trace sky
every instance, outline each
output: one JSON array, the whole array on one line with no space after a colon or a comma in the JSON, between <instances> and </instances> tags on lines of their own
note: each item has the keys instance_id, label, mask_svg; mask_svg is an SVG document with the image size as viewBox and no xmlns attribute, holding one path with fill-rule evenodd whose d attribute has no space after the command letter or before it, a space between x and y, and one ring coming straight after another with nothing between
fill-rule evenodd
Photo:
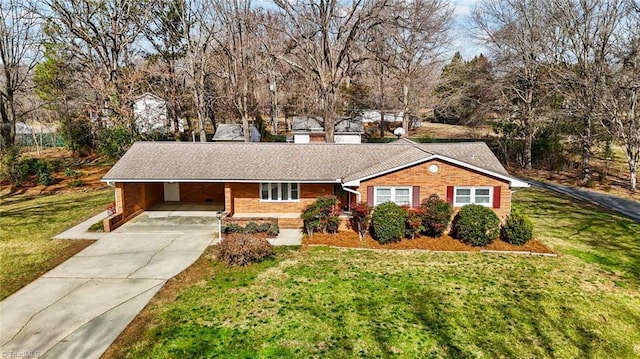
<instances>
[{"instance_id":1,"label":"sky","mask_svg":"<svg viewBox=\"0 0 640 359\"><path fill-rule=\"evenodd\" d=\"M470 14L478 0L451 0L455 7L454 14L456 21L454 28L454 40L452 46L451 55L457 51L461 53L463 59L468 60L481 53L487 54L485 53L488 52L469 35L470 20L469 18Z\"/></svg>"}]
</instances>

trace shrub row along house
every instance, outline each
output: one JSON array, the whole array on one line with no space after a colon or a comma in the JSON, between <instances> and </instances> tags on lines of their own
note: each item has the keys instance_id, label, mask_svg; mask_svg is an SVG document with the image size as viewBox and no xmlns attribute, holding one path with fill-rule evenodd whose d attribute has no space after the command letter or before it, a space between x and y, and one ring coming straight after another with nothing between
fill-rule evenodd
<instances>
[{"instance_id":1,"label":"shrub row along house","mask_svg":"<svg viewBox=\"0 0 640 359\"><path fill-rule=\"evenodd\" d=\"M336 195L346 211L355 203L365 202L372 206L391 201L400 205L417 206L431 194L436 194L457 208L472 202L492 208L503 219L510 211L512 189L528 187L527 183L509 175L488 147L483 142L435 144L420 144L404 139L387 144L328 144L143 142L135 143L101 180L115 186L116 214L107 219L107 230L114 228L160 202L209 202L232 218L276 218L281 228L302 228L300 213L320 195Z\"/></svg>"}]
</instances>

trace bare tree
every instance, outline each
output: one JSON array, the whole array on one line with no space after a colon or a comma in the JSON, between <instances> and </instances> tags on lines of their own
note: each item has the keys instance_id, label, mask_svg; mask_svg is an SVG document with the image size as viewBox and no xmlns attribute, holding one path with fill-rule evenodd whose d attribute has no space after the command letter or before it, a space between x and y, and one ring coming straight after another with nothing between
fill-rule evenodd
<instances>
[{"instance_id":1,"label":"bare tree","mask_svg":"<svg viewBox=\"0 0 640 359\"><path fill-rule=\"evenodd\" d=\"M483 0L471 14L478 33L476 34L490 50L494 58L495 68L499 75L501 92L502 108L506 116L521 123L524 141L523 165L525 169L532 169L531 149L537 125L544 118L543 113L548 110L545 98L552 94L544 84L544 66L547 62L547 40L545 30L548 25L546 6L543 0Z\"/></svg>"},{"instance_id":2,"label":"bare tree","mask_svg":"<svg viewBox=\"0 0 640 359\"><path fill-rule=\"evenodd\" d=\"M243 135L246 142L250 141L249 122L250 105L249 101L251 84L255 79L257 48L258 42L254 36L257 30L257 20L253 11L250 0L237 0L233 1L219 0L214 2L216 17L216 21L219 25L220 29L214 39L220 52L223 63L218 74L226 81L235 107L240 115L243 127Z\"/></svg>"},{"instance_id":3,"label":"bare tree","mask_svg":"<svg viewBox=\"0 0 640 359\"><path fill-rule=\"evenodd\" d=\"M0 152L15 144L15 123L23 116L20 107L20 98L24 93L27 81L42 55L40 45L42 19L37 15L36 2L9 0L0 0L0 15L2 19L0 23L0 58L2 69L0 76Z\"/></svg>"},{"instance_id":4,"label":"bare tree","mask_svg":"<svg viewBox=\"0 0 640 359\"><path fill-rule=\"evenodd\" d=\"M606 85L606 77L609 70L609 61L612 54L615 34L620 30L626 0L549 0L551 17L544 27L552 32L550 44L555 51L555 60L557 64L554 69L557 80L562 86L568 114L577 120L576 128L580 134L582 166L581 180L585 183L591 179L591 168L590 163L594 124L599 122L600 100Z\"/></svg>"},{"instance_id":5,"label":"bare tree","mask_svg":"<svg viewBox=\"0 0 640 359\"><path fill-rule=\"evenodd\" d=\"M322 103L322 114L324 121L326 142L334 142L334 128L338 90L343 80L351 71L353 66L362 60L353 53L356 43L362 35L379 22L379 13L386 5L386 1L378 0L354 0L350 1L324 0L317 1L309 0L290 1L286 0L274 0L283 17L283 32L286 36L288 48L279 58L306 75L314 84Z\"/></svg>"},{"instance_id":6,"label":"bare tree","mask_svg":"<svg viewBox=\"0 0 640 359\"><path fill-rule=\"evenodd\" d=\"M214 20L215 16L213 6L209 1L204 0L188 1L182 16L182 27L186 44L185 51L185 62L186 72L188 79L188 86L192 95L195 113L198 124L200 141L206 142L205 122L211 121L206 101L207 78L212 73L210 62L206 59L210 52L215 34L214 25Z\"/></svg>"},{"instance_id":7,"label":"bare tree","mask_svg":"<svg viewBox=\"0 0 640 359\"><path fill-rule=\"evenodd\" d=\"M46 0L47 10L42 14L48 17L47 32L53 42L64 45L66 51L72 55L72 60L82 65L85 83L95 91L97 97L94 101L104 102L99 104L97 111L102 115L105 106L117 115L120 106L124 106L128 110L129 104L123 102L119 95L117 82L124 66L131 64L132 47L146 25L146 19L148 12L145 2L133 0L111 0L98 2L89 0Z\"/></svg>"},{"instance_id":8,"label":"bare tree","mask_svg":"<svg viewBox=\"0 0 640 359\"><path fill-rule=\"evenodd\" d=\"M624 150L630 175L630 191L637 192L637 171L640 160L640 3L630 1L628 5L623 30L616 34L616 43L620 45L615 52L616 63L611 64L611 76L607 80L607 85L603 94L599 99L599 104L604 110L604 114L601 118L601 123L605 129Z\"/></svg>"},{"instance_id":9,"label":"bare tree","mask_svg":"<svg viewBox=\"0 0 640 359\"><path fill-rule=\"evenodd\" d=\"M151 4L150 17L146 27L144 29L146 38L151 44L165 66L165 70L163 74L165 86L165 91L169 105L169 116L173 123L173 128L176 135L179 131L179 120L182 114L183 107L180 100L180 93L182 89L181 83L178 72L178 63L184 56L186 47L183 28L183 17L186 6L185 0L160 0Z\"/></svg>"},{"instance_id":10,"label":"bare tree","mask_svg":"<svg viewBox=\"0 0 640 359\"><path fill-rule=\"evenodd\" d=\"M452 23L453 7L446 0L415 0L410 2L402 1L394 1L390 7L391 23L383 34L386 38L387 48L392 55L387 66L398 81L401 88L400 101L403 107L403 127L405 135L408 135L410 114L415 112L416 95L420 93L420 89L428 87L430 81L433 85L433 73L443 60L442 56L446 50L446 46L449 42L449 30Z\"/></svg>"}]
</instances>

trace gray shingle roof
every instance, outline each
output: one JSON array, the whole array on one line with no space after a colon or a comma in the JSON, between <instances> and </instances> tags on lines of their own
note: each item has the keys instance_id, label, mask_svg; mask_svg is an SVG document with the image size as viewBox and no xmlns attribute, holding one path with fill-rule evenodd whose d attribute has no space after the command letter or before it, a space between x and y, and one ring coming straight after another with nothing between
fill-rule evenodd
<instances>
[{"instance_id":1,"label":"gray shingle roof","mask_svg":"<svg viewBox=\"0 0 640 359\"><path fill-rule=\"evenodd\" d=\"M323 130L324 126L324 121L322 117L302 116L294 116L292 119L292 130L295 132L306 132L316 130ZM342 133L364 133L363 121L361 117L344 117L342 118L337 118L334 125L335 133L341 134Z\"/></svg>"},{"instance_id":2,"label":"gray shingle roof","mask_svg":"<svg viewBox=\"0 0 640 359\"><path fill-rule=\"evenodd\" d=\"M212 141L244 141L244 137L242 124L219 124L213 137ZM261 137L259 132L254 125L250 125L249 132L250 130L250 137L252 142L259 142Z\"/></svg>"},{"instance_id":3,"label":"gray shingle roof","mask_svg":"<svg viewBox=\"0 0 640 359\"><path fill-rule=\"evenodd\" d=\"M501 175L510 176L484 143L406 144L312 144L260 143L201 143L167 142L139 142L134 144L103 178L104 181L244 181L290 181L333 182L357 180L391 170L438 155L453 159Z\"/></svg>"}]
</instances>

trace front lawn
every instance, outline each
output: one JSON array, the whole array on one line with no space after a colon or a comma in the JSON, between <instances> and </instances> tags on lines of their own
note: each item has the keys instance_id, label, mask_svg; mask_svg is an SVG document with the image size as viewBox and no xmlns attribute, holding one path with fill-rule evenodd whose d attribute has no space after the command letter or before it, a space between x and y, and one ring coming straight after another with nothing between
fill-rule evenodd
<instances>
[{"instance_id":1,"label":"front lawn","mask_svg":"<svg viewBox=\"0 0 640 359\"><path fill-rule=\"evenodd\" d=\"M196 264L168 284L107 352L106 358L146 358L225 357L232 358L277 357L406 357L640 357L640 291L638 287L637 259L640 254L640 225L590 205L582 204L548 192L530 189L516 194L514 203L533 218L536 226L535 236L561 255L557 258L486 254L434 253L403 251L370 251L313 247L294 249L279 248L275 259L243 268L228 268L215 260L213 250L209 250Z\"/></svg>"},{"instance_id":2,"label":"front lawn","mask_svg":"<svg viewBox=\"0 0 640 359\"><path fill-rule=\"evenodd\" d=\"M88 192L65 193L46 195L32 195L24 194L2 195L0 205L0 299L3 299L84 248L94 242L82 240L53 240L52 237L80 222L104 210L107 204L113 200L113 189Z\"/></svg>"}]
</instances>

